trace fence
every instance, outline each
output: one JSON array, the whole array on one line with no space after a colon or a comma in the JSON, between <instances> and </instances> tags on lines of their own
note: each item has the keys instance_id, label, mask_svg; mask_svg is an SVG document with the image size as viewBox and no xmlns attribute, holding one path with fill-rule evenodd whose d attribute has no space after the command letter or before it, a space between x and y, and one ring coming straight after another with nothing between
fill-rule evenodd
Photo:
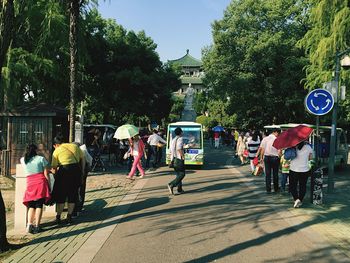
<instances>
[{"instance_id":1,"label":"fence","mask_svg":"<svg viewBox=\"0 0 350 263\"><path fill-rule=\"evenodd\" d=\"M4 150L0 151L0 175L3 176L9 177L11 174L11 151L9 150Z\"/></svg>"}]
</instances>

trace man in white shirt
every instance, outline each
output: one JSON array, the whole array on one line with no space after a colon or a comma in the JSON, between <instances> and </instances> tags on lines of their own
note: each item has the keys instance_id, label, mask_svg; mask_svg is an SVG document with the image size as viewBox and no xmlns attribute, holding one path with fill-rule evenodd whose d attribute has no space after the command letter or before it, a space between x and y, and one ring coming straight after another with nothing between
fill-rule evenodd
<instances>
[{"instance_id":1,"label":"man in white shirt","mask_svg":"<svg viewBox=\"0 0 350 263\"><path fill-rule=\"evenodd\" d=\"M279 135L280 131L279 129L274 129L271 134L263 139L260 146L260 160L264 162L265 172L266 191L267 193L271 193L271 172L273 176L274 193L275 192L276 194L279 190L279 179L278 175L280 160L279 156L280 154L278 150L274 147L272 146L274 141L277 137Z\"/></svg>"},{"instance_id":2,"label":"man in white shirt","mask_svg":"<svg viewBox=\"0 0 350 263\"><path fill-rule=\"evenodd\" d=\"M154 168L159 164L158 160L159 160L158 156L159 152L158 145L159 143L166 144L166 142L162 137L158 135L156 130L153 130L153 134L149 136L147 142L150 146L150 150L148 155L148 159L151 160L152 155L153 157L153 168Z\"/></svg>"},{"instance_id":3,"label":"man in white shirt","mask_svg":"<svg viewBox=\"0 0 350 263\"><path fill-rule=\"evenodd\" d=\"M173 188L176 187L179 194L185 193L182 187L182 181L185 176L185 169L184 158L185 160L184 151L184 145L182 136L183 132L181 128L177 127L175 130L175 133L176 137L172 139L170 148L171 150L171 158L174 162L174 169L176 173L176 178L168 184L168 187L170 194L174 195Z\"/></svg>"}]
</instances>

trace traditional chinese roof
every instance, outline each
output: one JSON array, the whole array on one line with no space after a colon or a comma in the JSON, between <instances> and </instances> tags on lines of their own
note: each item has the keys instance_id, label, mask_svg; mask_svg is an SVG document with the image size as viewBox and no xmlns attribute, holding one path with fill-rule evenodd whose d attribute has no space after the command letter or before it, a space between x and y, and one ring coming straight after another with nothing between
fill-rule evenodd
<instances>
[{"instance_id":1,"label":"traditional chinese roof","mask_svg":"<svg viewBox=\"0 0 350 263\"><path fill-rule=\"evenodd\" d=\"M168 60L169 64L178 64L182 66L183 67L202 67L203 64L202 61L197 59L193 57L189 54L189 50L187 48L187 54L182 57L178 59L174 60Z\"/></svg>"}]
</instances>

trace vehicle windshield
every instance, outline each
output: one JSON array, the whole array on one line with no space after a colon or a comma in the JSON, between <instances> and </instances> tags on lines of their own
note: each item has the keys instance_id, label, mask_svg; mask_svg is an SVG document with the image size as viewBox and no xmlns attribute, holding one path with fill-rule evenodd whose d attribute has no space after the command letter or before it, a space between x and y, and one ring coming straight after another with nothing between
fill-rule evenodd
<instances>
[{"instance_id":1,"label":"vehicle windshield","mask_svg":"<svg viewBox=\"0 0 350 263\"><path fill-rule=\"evenodd\" d=\"M171 126L169 127L170 141L176 136L174 130L175 132L176 127L180 127L181 128L183 132L183 136L184 148L198 149L202 148L201 137L201 127L199 126Z\"/></svg>"}]
</instances>

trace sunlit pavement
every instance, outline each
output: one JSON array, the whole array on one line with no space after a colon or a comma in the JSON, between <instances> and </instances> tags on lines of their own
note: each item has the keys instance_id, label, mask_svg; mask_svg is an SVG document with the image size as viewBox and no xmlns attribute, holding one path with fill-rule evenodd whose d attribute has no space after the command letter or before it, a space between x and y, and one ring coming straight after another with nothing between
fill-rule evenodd
<instances>
[{"instance_id":1,"label":"sunlit pavement","mask_svg":"<svg viewBox=\"0 0 350 263\"><path fill-rule=\"evenodd\" d=\"M149 179L124 217L95 256L92 262L208 262L212 261L225 262L349 262L349 258L341 251L313 228L313 224L318 222L316 218L311 218L291 212L291 199L280 195L266 195L263 189L263 178L255 178L249 175L249 170L247 166L236 166L230 149L225 147L220 149L207 149L206 166L199 170L189 170L184 181L184 188L187 194L170 196L166 186L173 175L172 170L164 168L160 170Z\"/></svg>"},{"instance_id":2,"label":"sunlit pavement","mask_svg":"<svg viewBox=\"0 0 350 263\"><path fill-rule=\"evenodd\" d=\"M251 176L247 165L239 166L229 147L214 149L206 147L206 165L201 169L188 169L184 184L185 194L170 196L166 184L175 176L171 168L163 167L149 172L145 179L138 179L134 182L127 181L116 188L108 188L88 193L87 214L70 227L54 228L44 232L31 244L20 250L5 262L199 262L349 262L345 246L349 240L349 210L343 196L338 193L350 185L344 176L337 179L338 194L327 197L334 203L323 207L315 207L305 201L302 209L291 209L292 202L290 197L277 194L267 195L264 191L264 178Z\"/></svg>"}]
</instances>

